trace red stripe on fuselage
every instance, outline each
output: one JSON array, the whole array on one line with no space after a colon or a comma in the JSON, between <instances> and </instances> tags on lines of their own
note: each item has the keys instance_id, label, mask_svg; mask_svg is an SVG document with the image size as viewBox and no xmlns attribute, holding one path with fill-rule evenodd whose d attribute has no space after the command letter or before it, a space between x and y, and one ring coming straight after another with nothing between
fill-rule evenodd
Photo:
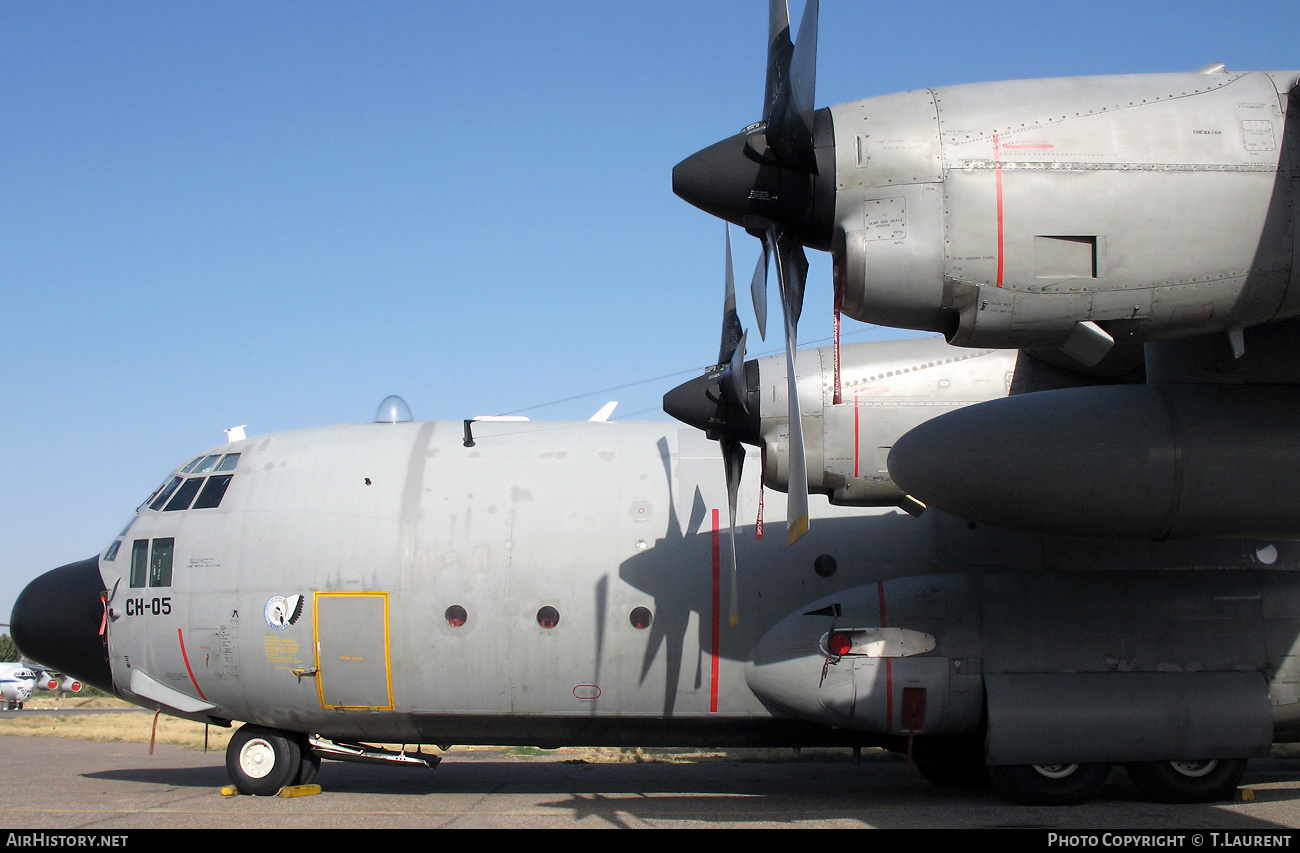
<instances>
[{"instance_id":1,"label":"red stripe on fuselage","mask_svg":"<svg viewBox=\"0 0 1300 853\"><path fill-rule=\"evenodd\" d=\"M192 671L184 645L182 629L178 627L177 631L178 635L178 641L184 664L191 681L200 698L206 701L206 697L197 682Z\"/></svg>"},{"instance_id":2,"label":"red stripe on fuselage","mask_svg":"<svg viewBox=\"0 0 1300 853\"><path fill-rule=\"evenodd\" d=\"M1004 263L1004 220L1003 197L1002 168L1000 157L1001 152L998 133L993 133L996 199L997 255L997 263L996 286L1000 288L1003 286Z\"/></svg>"}]
</instances>

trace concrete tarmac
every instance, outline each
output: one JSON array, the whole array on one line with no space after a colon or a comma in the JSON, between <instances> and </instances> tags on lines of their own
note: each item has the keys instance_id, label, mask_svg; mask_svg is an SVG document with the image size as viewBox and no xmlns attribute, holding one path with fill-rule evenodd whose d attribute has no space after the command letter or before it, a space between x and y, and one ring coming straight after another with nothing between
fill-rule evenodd
<instances>
[{"instance_id":1,"label":"concrete tarmac","mask_svg":"<svg viewBox=\"0 0 1300 853\"><path fill-rule=\"evenodd\" d=\"M1005 804L986 789L940 788L928 783L904 762L840 759L765 763L712 760L687 763L584 763L564 751L516 759L495 752L453 749L436 770L324 762L318 780L323 790L319 795L290 798L224 797L224 755L159 744L151 756L146 744L89 742L58 738L0 736L0 808L9 827L57 832L166 828L534 828L1024 828L1095 833L1137 829L1210 833L1289 835L1300 826L1300 760L1253 761L1243 785L1254 793L1255 801L1176 807L1142 802L1122 771L1115 771L1101 797L1085 806L1041 808Z\"/></svg>"}]
</instances>

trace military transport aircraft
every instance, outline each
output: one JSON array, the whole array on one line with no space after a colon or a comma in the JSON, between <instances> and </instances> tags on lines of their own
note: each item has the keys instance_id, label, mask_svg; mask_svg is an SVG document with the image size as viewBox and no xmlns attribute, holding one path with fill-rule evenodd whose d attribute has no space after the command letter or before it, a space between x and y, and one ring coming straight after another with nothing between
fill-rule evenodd
<instances>
[{"instance_id":1,"label":"military transport aircraft","mask_svg":"<svg viewBox=\"0 0 1300 853\"><path fill-rule=\"evenodd\" d=\"M20 709L31 697L36 688L38 676L31 668L21 662L0 662L0 699L6 710Z\"/></svg>"},{"instance_id":2,"label":"military transport aircraft","mask_svg":"<svg viewBox=\"0 0 1300 853\"><path fill-rule=\"evenodd\" d=\"M39 665L22 662L0 662L0 699L6 710L21 710L37 690L58 691L60 695L81 692L84 685L74 677L51 671Z\"/></svg>"},{"instance_id":3,"label":"military transport aircraft","mask_svg":"<svg viewBox=\"0 0 1300 853\"><path fill-rule=\"evenodd\" d=\"M1297 72L1234 72L1217 65L1181 74L1016 82L921 90L813 110L818 3L808 2L795 43L783 0L772 0L763 120L679 164L673 186L684 198L759 237L765 250L751 285L761 333L768 265L777 270L787 353L746 361L729 260L718 366L665 396L665 408L685 423L414 422L400 400L385 401L375 422L239 438L183 461L100 554L37 577L14 605L13 636L25 653L144 706L205 723L245 723L231 739L226 766L241 791L263 795L315 777L321 757L435 764L436 758L370 744L877 745L910 752L925 775L943 784L990 778L1004 796L1028 803L1073 803L1091 798L1120 763L1146 795L1164 801L1207 801L1231 794L1249 759L1300 732L1300 512L1294 492L1300 401L1293 341L1300 303L1294 251L1295 126L1288 113ZM942 333L940 337L798 351L796 330L806 269L804 246L833 252L837 305L856 319ZM764 504L764 486L789 492L787 509ZM767 523L786 521L787 536L767 536Z\"/></svg>"}]
</instances>

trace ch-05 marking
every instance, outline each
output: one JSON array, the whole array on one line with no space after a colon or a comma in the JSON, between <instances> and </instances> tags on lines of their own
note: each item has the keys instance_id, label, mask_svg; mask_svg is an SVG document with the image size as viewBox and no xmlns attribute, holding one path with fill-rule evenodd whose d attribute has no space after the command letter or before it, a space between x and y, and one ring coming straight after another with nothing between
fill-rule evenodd
<instances>
[{"instance_id":1,"label":"ch-05 marking","mask_svg":"<svg viewBox=\"0 0 1300 853\"><path fill-rule=\"evenodd\" d=\"M142 597L128 598L125 602L125 616L162 615L169 615L171 611L171 596L147 598Z\"/></svg>"}]
</instances>

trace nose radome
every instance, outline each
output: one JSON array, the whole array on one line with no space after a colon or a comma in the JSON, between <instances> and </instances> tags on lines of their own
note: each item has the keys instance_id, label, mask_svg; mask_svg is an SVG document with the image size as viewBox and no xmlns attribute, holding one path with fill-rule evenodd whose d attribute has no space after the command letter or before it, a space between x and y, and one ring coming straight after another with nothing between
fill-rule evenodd
<instances>
[{"instance_id":1,"label":"nose radome","mask_svg":"<svg viewBox=\"0 0 1300 853\"><path fill-rule=\"evenodd\" d=\"M72 676L110 692L114 690L104 638L100 633L104 613L103 596L104 588L96 556L51 570L30 582L17 599L11 617L11 636L25 657L46 667Z\"/></svg>"}]
</instances>

